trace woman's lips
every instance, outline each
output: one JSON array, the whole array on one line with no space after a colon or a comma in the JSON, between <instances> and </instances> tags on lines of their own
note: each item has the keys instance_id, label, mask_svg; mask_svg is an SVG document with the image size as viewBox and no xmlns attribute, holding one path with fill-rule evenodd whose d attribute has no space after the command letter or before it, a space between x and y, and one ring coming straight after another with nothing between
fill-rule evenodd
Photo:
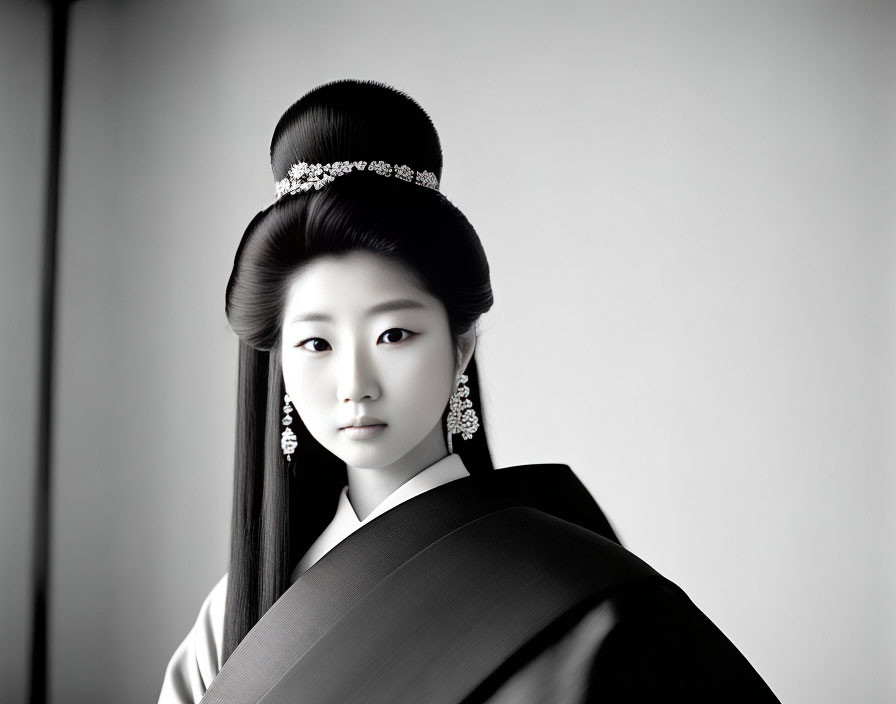
<instances>
[{"instance_id":1,"label":"woman's lips","mask_svg":"<svg viewBox=\"0 0 896 704\"><path fill-rule=\"evenodd\" d=\"M345 434L352 439L364 439L373 437L381 433L386 428L386 424L369 424L371 425L348 426L341 429L341 432Z\"/></svg>"}]
</instances>

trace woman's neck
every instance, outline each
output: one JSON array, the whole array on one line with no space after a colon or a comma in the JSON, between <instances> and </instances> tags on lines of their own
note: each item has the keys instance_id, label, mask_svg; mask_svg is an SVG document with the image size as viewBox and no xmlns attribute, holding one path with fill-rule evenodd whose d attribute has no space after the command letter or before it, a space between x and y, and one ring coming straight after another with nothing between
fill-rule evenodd
<instances>
[{"instance_id":1,"label":"woman's neck","mask_svg":"<svg viewBox=\"0 0 896 704\"><path fill-rule=\"evenodd\" d=\"M360 468L347 465L348 497L358 519L362 521L384 500L407 481L448 454L440 422L415 448L394 463L378 468Z\"/></svg>"}]
</instances>

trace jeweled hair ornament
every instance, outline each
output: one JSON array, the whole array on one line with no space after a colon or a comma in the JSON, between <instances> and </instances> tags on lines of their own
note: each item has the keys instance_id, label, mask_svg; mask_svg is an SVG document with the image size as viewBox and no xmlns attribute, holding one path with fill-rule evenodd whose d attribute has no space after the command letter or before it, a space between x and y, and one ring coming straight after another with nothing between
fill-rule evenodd
<instances>
[{"instance_id":1,"label":"jeweled hair ornament","mask_svg":"<svg viewBox=\"0 0 896 704\"><path fill-rule=\"evenodd\" d=\"M274 183L277 201L285 195L319 189L334 181L337 177L355 170L367 170L386 177L393 175L399 179L439 191L439 183L437 178L431 171L417 171L405 165L394 165L381 161L366 162L362 161L342 161L324 164L300 162L289 167L288 176Z\"/></svg>"}]
</instances>

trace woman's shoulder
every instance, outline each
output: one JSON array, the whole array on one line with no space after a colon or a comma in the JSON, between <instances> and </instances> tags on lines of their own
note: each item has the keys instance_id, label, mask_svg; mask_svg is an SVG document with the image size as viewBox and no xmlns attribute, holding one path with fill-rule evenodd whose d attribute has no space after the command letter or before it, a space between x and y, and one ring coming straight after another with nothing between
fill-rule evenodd
<instances>
[{"instance_id":1,"label":"woman's shoulder","mask_svg":"<svg viewBox=\"0 0 896 704\"><path fill-rule=\"evenodd\" d=\"M723 701L748 693L750 701L777 702L773 693L738 649L689 598L684 590L631 551L600 532L587 529L576 512L546 510L544 505L529 505L504 513L507 534L518 545L509 559L521 561L541 573L551 593L535 596L542 603L554 593L569 593L568 609L535 637L525 650L535 656L502 685L488 704L508 702L567 701L608 701L664 699L698 701Z\"/></svg>"},{"instance_id":2,"label":"woman's shoulder","mask_svg":"<svg viewBox=\"0 0 896 704\"><path fill-rule=\"evenodd\" d=\"M221 669L223 657L223 634L228 575L226 572L204 599L194 624L172 656L166 669L158 704L182 704L199 702L213 679Z\"/></svg>"}]
</instances>

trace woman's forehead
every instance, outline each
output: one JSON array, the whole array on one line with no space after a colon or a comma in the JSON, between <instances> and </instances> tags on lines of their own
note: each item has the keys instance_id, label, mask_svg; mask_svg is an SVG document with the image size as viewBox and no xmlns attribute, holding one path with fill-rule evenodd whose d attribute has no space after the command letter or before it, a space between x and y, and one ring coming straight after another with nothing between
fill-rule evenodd
<instances>
[{"instance_id":1,"label":"woman's forehead","mask_svg":"<svg viewBox=\"0 0 896 704\"><path fill-rule=\"evenodd\" d=\"M305 265L296 275L289 288L286 310L286 320L291 321L295 314L366 310L372 306L400 300L406 303L406 307L414 307L410 302L417 302L419 307L430 307L434 300L430 294L422 289L414 272L406 264L395 258L365 251L355 251L344 254L320 256Z\"/></svg>"}]
</instances>

